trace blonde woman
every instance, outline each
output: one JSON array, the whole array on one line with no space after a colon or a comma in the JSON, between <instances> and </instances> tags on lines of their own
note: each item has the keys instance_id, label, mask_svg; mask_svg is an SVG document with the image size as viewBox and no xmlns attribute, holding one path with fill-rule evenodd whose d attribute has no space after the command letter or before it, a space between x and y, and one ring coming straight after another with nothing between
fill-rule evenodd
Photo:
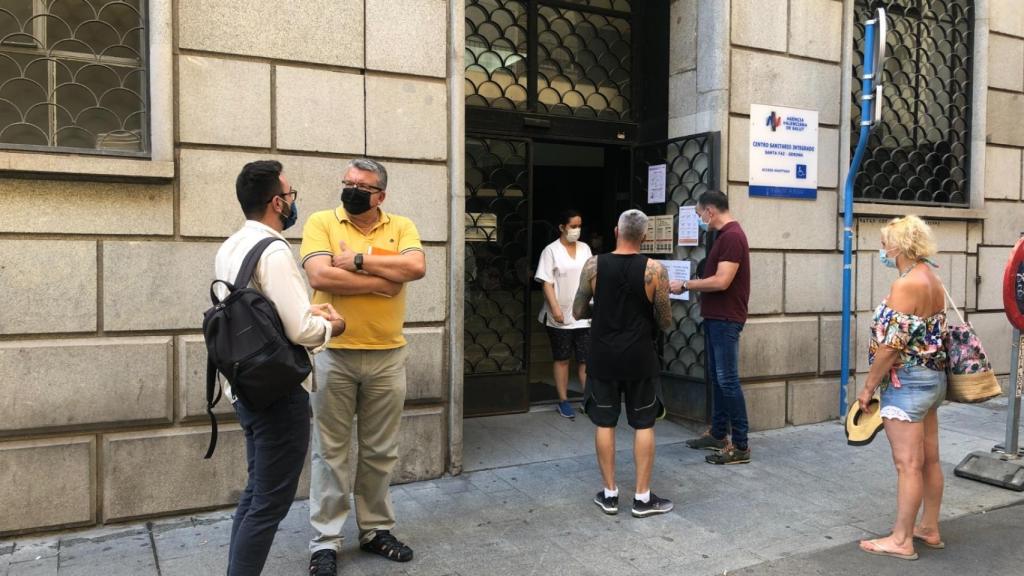
<instances>
[{"instance_id":1,"label":"blonde woman","mask_svg":"<svg viewBox=\"0 0 1024 576\"><path fill-rule=\"evenodd\" d=\"M908 560L916 560L915 542L930 548L943 548L938 523L944 481L939 459L937 409L945 397L947 357L943 344L946 332L944 289L930 259L937 250L930 228L918 217L910 215L892 220L881 230L880 262L898 272L887 297L875 310L869 352L870 371L857 401L865 412L875 392L880 390L881 413L897 473L897 514L891 535L878 539L861 541L860 546L865 552ZM918 512L924 507L918 523Z\"/></svg>"}]
</instances>

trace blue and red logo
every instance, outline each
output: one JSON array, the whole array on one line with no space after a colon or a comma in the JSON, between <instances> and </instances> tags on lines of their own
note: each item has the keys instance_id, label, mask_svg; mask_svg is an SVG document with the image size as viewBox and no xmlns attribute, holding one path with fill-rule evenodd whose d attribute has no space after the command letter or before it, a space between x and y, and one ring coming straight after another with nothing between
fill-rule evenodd
<instances>
[{"instance_id":1,"label":"blue and red logo","mask_svg":"<svg viewBox=\"0 0 1024 576\"><path fill-rule=\"evenodd\" d=\"M777 115L773 110L766 120L765 125L770 127L772 132L775 132L781 124L783 120L782 116Z\"/></svg>"}]
</instances>

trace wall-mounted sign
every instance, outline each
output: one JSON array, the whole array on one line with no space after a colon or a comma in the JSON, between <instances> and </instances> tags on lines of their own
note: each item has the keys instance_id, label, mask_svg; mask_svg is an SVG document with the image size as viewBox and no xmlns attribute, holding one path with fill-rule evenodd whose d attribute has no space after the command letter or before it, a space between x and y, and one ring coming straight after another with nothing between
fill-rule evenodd
<instances>
[{"instance_id":1,"label":"wall-mounted sign","mask_svg":"<svg viewBox=\"0 0 1024 576\"><path fill-rule=\"evenodd\" d=\"M648 204L663 203L666 201L666 164L660 164L656 165L652 165L648 167Z\"/></svg>"},{"instance_id":2,"label":"wall-mounted sign","mask_svg":"<svg viewBox=\"0 0 1024 576\"><path fill-rule=\"evenodd\" d=\"M648 220L647 230L645 240L641 245L640 252L648 254L671 254L674 250L674 219L672 215L661 215L657 216L650 216Z\"/></svg>"},{"instance_id":3,"label":"wall-mounted sign","mask_svg":"<svg viewBox=\"0 0 1024 576\"><path fill-rule=\"evenodd\" d=\"M696 213L696 206L692 205L688 206L679 206L678 235L677 246L697 246L699 239L699 217Z\"/></svg>"},{"instance_id":4,"label":"wall-mounted sign","mask_svg":"<svg viewBox=\"0 0 1024 576\"><path fill-rule=\"evenodd\" d=\"M749 196L813 199L817 198L818 112L798 109L752 104L750 114Z\"/></svg>"}]
</instances>

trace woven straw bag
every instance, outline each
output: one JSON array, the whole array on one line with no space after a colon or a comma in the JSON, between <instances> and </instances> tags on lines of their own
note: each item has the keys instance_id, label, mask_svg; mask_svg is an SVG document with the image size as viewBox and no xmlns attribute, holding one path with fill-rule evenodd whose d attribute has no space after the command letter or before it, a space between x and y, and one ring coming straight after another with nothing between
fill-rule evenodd
<instances>
[{"instance_id":1,"label":"woven straw bag","mask_svg":"<svg viewBox=\"0 0 1024 576\"><path fill-rule=\"evenodd\" d=\"M951 402L966 403L976 403L985 401L1001 395L1002 391L979 339L972 325L964 319L945 287L943 287L946 297L960 320L961 325L948 325L948 332L944 343L948 358L946 399Z\"/></svg>"}]
</instances>

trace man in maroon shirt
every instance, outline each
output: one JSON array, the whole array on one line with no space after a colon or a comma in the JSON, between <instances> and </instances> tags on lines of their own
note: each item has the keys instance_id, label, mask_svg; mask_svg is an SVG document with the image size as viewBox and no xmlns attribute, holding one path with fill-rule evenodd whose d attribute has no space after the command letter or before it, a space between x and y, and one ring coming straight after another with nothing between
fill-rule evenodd
<instances>
[{"instance_id":1,"label":"man in maroon shirt","mask_svg":"<svg viewBox=\"0 0 1024 576\"><path fill-rule=\"evenodd\" d=\"M709 449L717 451L705 458L711 464L740 464L750 462L750 451L747 440L748 424L745 401L738 373L739 337L747 318L750 284L749 246L745 234L737 221L729 213L727 196L720 191L707 191L699 197L696 209L702 229L719 231L704 266L702 279L671 282L671 292L681 293L687 290L701 292L701 312L709 349L706 356L713 384L713 414L711 428L700 437L687 441L687 445L695 449ZM727 438L731 432L731 441Z\"/></svg>"}]
</instances>

